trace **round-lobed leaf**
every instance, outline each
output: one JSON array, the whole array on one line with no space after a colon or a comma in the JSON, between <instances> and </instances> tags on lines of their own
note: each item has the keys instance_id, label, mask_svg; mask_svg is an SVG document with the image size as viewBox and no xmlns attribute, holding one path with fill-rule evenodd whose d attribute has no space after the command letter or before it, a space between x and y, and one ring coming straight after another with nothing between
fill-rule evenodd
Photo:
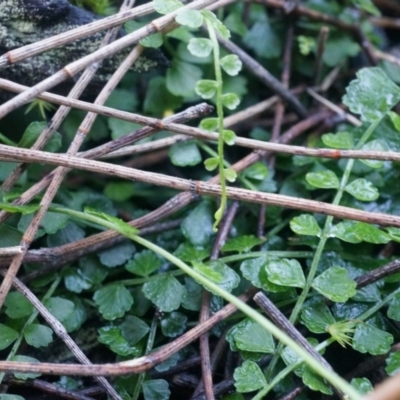
<instances>
[{"instance_id":1,"label":"round-lobed leaf","mask_svg":"<svg viewBox=\"0 0 400 400\"><path fill-rule=\"evenodd\" d=\"M312 287L324 296L331 300L335 302L345 302L356 294L356 282L350 278L349 278L347 270L341 267L333 266L325 271L320 275L315 278L312 284Z\"/></svg>"},{"instance_id":2,"label":"round-lobed leaf","mask_svg":"<svg viewBox=\"0 0 400 400\"><path fill-rule=\"evenodd\" d=\"M335 189L339 188L340 183L338 178L334 172L329 170L325 170L323 171L315 172L311 172L306 174L306 179L309 184L315 187L320 188L331 189Z\"/></svg>"},{"instance_id":3,"label":"round-lobed leaf","mask_svg":"<svg viewBox=\"0 0 400 400\"><path fill-rule=\"evenodd\" d=\"M196 10L185 9L178 12L176 17L175 20L178 24L194 29L201 27L203 23L203 16L200 11Z\"/></svg>"},{"instance_id":4,"label":"round-lobed leaf","mask_svg":"<svg viewBox=\"0 0 400 400\"><path fill-rule=\"evenodd\" d=\"M259 366L254 362L249 360L245 360L241 366L235 369L234 376L235 386L238 392L243 393L251 392L260 389L266 385L266 380Z\"/></svg>"},{"instance_id":5,"label":"round-lobed leaf","mask_svg":"<svg viewBox=\"0 0 400 400\"><path fill-rule=\"evenodd\" d=\"M189 51L192 55L199 57L207 57L211 54L212 48L212 43L210 39L204 38L191 38L187 46Z\"/></svg>"},{"instance_id":6,"label":"round-lobed leaf","mask_svg":"<svg viewBox=\"0 0 400 400\"><path fill-rule=\"evenodd\" d=\"M222 68L227 74L231 76L235 76L239 73L242 68L242 63L238 56L236 55L232 55L232 54L224 57L220 60L220 64Z\"/></svg>"},{"instance_id":7,"label":"round-lobed leaf","mask_svg":"<svg viewBox=\"0 0 400 400\"><path fill-rule=\"evenodd\" d=\"M372 201L376 200L379 196L379 192L377 188L373 186L371 182L363 178L359 178L346 185L345 190L347 192L357 199L361 201Z\"/></svg>"}]
</instances>

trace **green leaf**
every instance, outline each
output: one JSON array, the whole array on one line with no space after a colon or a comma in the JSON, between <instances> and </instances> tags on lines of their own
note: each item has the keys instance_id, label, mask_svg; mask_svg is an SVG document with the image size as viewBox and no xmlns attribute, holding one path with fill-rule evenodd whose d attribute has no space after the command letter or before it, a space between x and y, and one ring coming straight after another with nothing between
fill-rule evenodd
<instances>
[{"instance_id":1,"label":"green leaf","mask_svg":"<svg viewBox=\"0 0 400 400\"><path fill-rule=\"evenodd\" d=\"M354 349L362 353L368 353L374 355L378 355L387 353L390 349L391 345L393 342L393 336L389 333L381 330L369 324L365 323L359 323L356 328L352 343Z\"/></svg>"},{"instance_id":2,"label":"green leaf","mask_svg":"<svg viewBox=\"0 0 400 400\"><path fill-rule=\"evenodd\" d=\"M61 322L63 322L70 317L74 310L75 306L73 302L69 300L59 297L52 297L45 300L44 305L55 318Z\"/></svg>"},{"instance_id":3,"label":"green leaf","mask_svg":"<svg viewBox=\"0 0 400 400\"><path fill-rule=\"evenodd\" d=\"M141 355L141 351L139 347L129 345L129 344L122 335L120 328L112 326L108 326L99 329L99 334L98 338L99 342L108 345L112 351L117 354L125 357L130 355L137 356Z\"/></svg>"},{"instance_id":4,"label":"green leaf","mask_svg":"<svg viewBox=\"0 0 400 400\"><path fill-rule=\"evenodd\" d=\"M183 221L181 225L181 229L183 234L189 241L192 245L197 246L206 246L209 242L214 233L212 228L213 224L213 215L211 205L207 202L202 202L193 210L189 214Z\"/></svg>"},{"instance_id":5,"label":"green leaf","mask_svg":"<svg viewBox=\"0 0 400 400\"><path fill-rule=\"evenodd\" d=\"M186 294L185 288L182 285L175 277L169 274L161 276L157 276L143 285L143 292L146 298L152 301L161 311L170 312L178 309Z\"/></svg>"},{"instance_id":6,"label":"green leaf","mask_svg":"<svg viewBox=\"0 0 400 400\"><path fill-rule=\"evenodd\" d=\"M326 333L328 327L336 322L330 310L325 303L320 302L309 306L304 307L301 314L301 322L306 325L309 330L314 333Z\"/></svg>"},{"instance_id":7,"label":"green leaf","mask_svg":"<svg viewBox=\"0 0 400 400\"><path fill-rule=\"evenodd\" d=\"M354 5L355 6L371 14L376 16L380 16L382 14L381 13L377 7L375 6L371 0L351 0L351 1Z\"/></svg>"},{"instance_id":8,"label":"green leaf","mask_svg":"<svg viewBox=\"0 0 400 400\"><path fill-rule=\"evenodd\" d=\"M265 353L269 354L275 352L275 344L272 335L257 323L249 319L245 319L231 328L227 334L227 339L231 344L233 340L234 347L243 351Z\"/></svg>"},{"instance_id":9,"label":"green leaf","mask_svg":"<svg viewBox=\"0 0 400 400\"><path fill-rule=\"evenodd\" d=\"M229 292L230 292L239 285L240 281L240 277L236 272L221 261L211 261L209 264L214 273L218 274L218 280L214 282L221 288Z\"/></svg>"},{"instance_id":10,"label":"green leaf","mask_svg":"<svg viewBox=\"0 0 400 400\"><path fill-rule=\"evenodd\" d=\"M219 120L216 118L206 118L202 120L200 124L200 128L208 131L213 132L217 130L219 126Z\"/></svg>"},{"instance_id":11,"label":"green leaf","mask_svg":"<svg viewBox=\"0 0 400 400\"><path fill-rule=\"evenodd\" d=\"M196 247L191 244L187 242L183 242L185 243L181 243L174 253L174 255L180 259L185 262L191 262L195 261L200 262L209 257L210 252L208 248Z\"/></svg>"},{"instance_id":12,"label":"green leaf","mask_svg":"<svg viewBox=\"0 0 400 400\"><path fill-rule=\"evenodd\" d=\"M387 114L390 118L395 129L399 132L400 132L400 115L395 112L391 111L390 110Z\"/></svg>"},{"instance_id":13,"label":"green leaf","mask_svg":"<svg viewBox=\"0 0 400 400\"><path fill-rule=\"evenodd\" d=\"M240 103L240 100L238 96L234 93L226 93L222 95L222 103L227 109L231 110L235 110Z\"/></svg>"},{"instance_id":14,"label":"green leaf","mask_svg":"<svg viewBox=\"0 0 400 400\"><path fill-rule=\"evenodd\" d=\"M265 267L267 272L268 278L272 283L283 286L296 287L303 288L305 283L305 277L302 268L300 264L297 260L293 259L292 260L286 259L277 259L268 261Z\"/></svg>"},{"instance_id":15,"label":"green leaf","mask_svg":"<svg viewBox=\"0 0 400 400\"><path fill-rule=\"evenodd\" d=\"M111 131L111 136L114 140L133 132L141 127L139 124L133 122L125 121L115 118L108 118L107 122L108 126Z\"/></svg>"},{"instance_id":16,"label":"green leaf","mask_svg":"<svg viewBox=\"0 0 400 400\"><path fill-rule=\"evenodd\" d=\"M190 10L185 9L187 10L182 10L178 12L176 17L175 20L178 24L194 29L201 27L203 23L203 16L200 11L196 10Z\"/></svg>"},{"instance_id":17,"label":"green leaf","mask_svg":"<svg viewBox=\"0 0 400 400\"><path fill-rule=\"evenodd\" d=\"M211 99L215 94L218 87L218 82L214 80L200 80L196 83L195 88L195 93L204 99Z\"/></svg>"},{"instance_id":18,"label":"green leaf","mask_svg":"<svg viewBox=\"0 0 400 400\"><path fill-rule=\"evenodd\" d=\"M386 228L387 232L392 240L398 242L400 242L400 228L391 227L387 227L389 228Z\"/></svg>"},{"instance_id":19,"label":"green leaf","mask_svg":"<svg viewBox=\"0 0 400 400\"><path fill-rule=\"evenodd\" d=\"M147 335L150 330L149 326L137 316L127 315L124 320L120 326L122 337L127 341L130 346L134 346L143 338Z\"/></svg>"},{"instance_id":20,"label":"green leaf","mask_svg":"<svg viewBox=\"0 0 400 400\"><path fill-rule=\"evenodd\" d=\"M373 389L373 387L370 381L366 378L353 378L350 383L360 394L365 395L372 391Z\"/></svg>"},{"instance_id":21,"label":"green leaf","mask_svg":"<svg viewBox=\"0 0 400 400\"><path fill-rule=\"evenodd\" d=\"M348 35L336 37L332 35L327 42L323 54L322 58L325 65L329 67L335 67L340 64L345 63L348 57L353 57L357 56L360 52L361 48L358 43L354 40Z\"/></svg>"},{"instance_id":22,"label":"green leaf","mask_svg":"<svg viewBox=\"0 0 400 400\"><path fill-rule=\"evenodd\" d=\"M267 383L263 373L260 368L255 362L249 360L245 360L241 366L235 369L234 376L235 386L238 392L245 393L255 391L260 389L264 387Z\"/></svg>"},{"instance_id":23,"label":"green leaf","mask_svg":"<svg viewBox=\"0 0 400 400\"><path fill-rule=\"evenodd\" d=\"M2 350L6 348L14 342L19 336L18 332L11 328L3 324L0 324L0 350Z\"/></svg>"},{"instance_id":24,"label":"green leaf","mask_svg":"<svg viewBox=\"0 0 400 400\"><path fill-rule=\"evenodd\" d=\"M235 76L239 73L242 68L242 63L238 56L230 54L220 59L220 64L222 68L227 74L231 76Z\"/></svg>"},{"instance_id":25,"label":"green leaf","mask_svg":"<svg viewBox=\"0 0 400 400\"><path fill-rule=\"evenodd\" d=\"M18 147L26 148L30 148L36 141L39 137L41 133L47 126L47 122L43 121L40 122L36 121L37 122L31 122L28 126L24 132L22 137L18 144ZM58 150L61 146L62 139L60 134L57 132L55 132L47 143L43 150L50 152L54 152Z\"/></svg>"},{"instance_id":26,"label":"green leaf","mask_svg":"<svg viewBox=\"0 0 400 400\"><path fill-rule=\"evenodd\" d=\"M40 205L23 205L21 206L4 203L0 203L0 209L1 209L9 213L20 213L24 215L28 214L32 214L40 209Z\"/></svg>"},{"instance_id":27,"label":"green leaf","mask_svg":"<svg viewBox=\"0 0 400 400\"><path fill-rule=\"evenodd\" d=\"M204 164L207 171L212 171L216 169L219 165L219 158L215 157L211 157L213 158L209 158L204 161Z\"/></svg>"},{"instance_id":28,"label":"green leaf","mask_svg":"<svg viewBox=\"0 0 400 400\"><path fill-rule=\"evenodd\" d=\"M105 319L109 320L113 320L123 316L125 312L129 311L133 304L133 299L129 291L121 284L113 284L104 287L100 289L95 292L93 298L96 304L99 308L99 311Z\"/></svg>"},{"instance_id":29,"label":"green leaf","mask_svg":"<svg viewBox=\"0 0 400 400\"><path fill-rule=\"evenodd\" d=\"M10 359L10 361L23 362L40 363L38 362L40 361L35 358L27 356L21 355L16 355ZM14 373L14 376L18 379L26 380L29 379L34 379L40 376L41 376L41 374L33 373Z\"/></svg>"},{"instance_id":30,"label":"green leaf","mask_svg":"<svg viewBox=\"0 0 400 400\"><path fill-rule=\"evenodd\" d=\"M305 56L308 56L316 47L316 42L315 38L307 36L302 35L298 35L297 38L300 53Z\"/></svg>"},{"instance_id":31,"label":"green leaf","mask_svg":"<svg viewBox=\"0 0 400 400\"><path fill-rule=\"evenodd\" d=\"M209 265L199 262L193 262L193 269L197 271L207 278L215 283L218 283L223 281L223 275L219 272L215 270Z\"/></svg>"},{"instance_id":32,"label":"green leaf","mask_svg":"<svg viewBox=\"0 0 400 400\"><path fill-rule=\"evenodd\" d=\"M104 194L109 198L114 201L122 202L128 200L133 196L135 192L135 188L133 182L111 182L106 185L104 190Z\"/></svg>"},{"instance_id":33,"label":"green leaf","mask_svg":"<svg viewBox=\"0 0 400 400\"><path fill-rule=\"evenodd\" d=\"M328 269L314 279L312 287L324 296L331 300L335 302L344 302L356 294L356 282L348 277L348 273L346 269L339 267L335 266Z\"/></svg>"},{"instance_id":34,"label":"green leaf","mask_svg":"<svg viewBox=\"0 0 400 400\"><path fill-rule=\"evenodd\" d=\"M85 308L80 299L76 297L72 297L71 300L73 300L74 308L72 313L62 322L67 331L68 332L72 332L76 331L81 328L82 324L86 321L87 317L87 313Z\"/></svg>"},{"instance_id":35,"label":"green leaf","mask_svg":"<svg viewBox=\"0 0 400 400\"><path fill-rule=\"evenodd\" d=\"M388 375L392 376L397 375L400 371L400 352L391 352L389 356L386 359L386 365L385 369L388 374Z\"/></svg>"},{"instance_id":36,"label":"green leaf","mask_svg":"<svg viewBox=\"0 0 400 400\"><path fill-rule=\"evenodd\" d=\"M22 238L22 233L16 229L4 223L0 226L0 247L19 246ZM0 168L1 170L1 165Z\"/></svg>"},{"instance_id":37,"label":"green leaf","mask_svg":"<svg viewBox=\"0 0 400 400\"><path fill-rule=\"evenodd\" d=\"M145 400L168 400L171 394L169 389L168 382L162 379L156 379L154 380L149 380L145 381L142 385L143 395Z\"/></svg>"},{"instance_id":38,"label":"green leaf","mask_svg":"<svg viewBox=\"0 0 400 400\"><path fill-rule=\"evenodd\" d=\"M5 312L7 316L13 319L17 319L20 318L25 317L32 314L34 309L32 304L19 292L12 292L7 295L5 302Z\"/></svg>"},{"instance_id":39,"label":"green leaf","mask_svg":"<svg viewBox=\"0 0 400 400\"><path fill-rule=\"evenodd\" d=\"M357 79L352 81L346 89L347 94L343 98L343 103L348 106L351 111L357 114L360 114L363 121L370 122L380 119L395 105L400 101L400 88L388 78L388 76L378 67L364 68L356 73Z\"/></svg>"},{"instance_id":40,"label":"green leaf","mask_svg":"<svg viewBox=\"0 0 400 400\"><path fill-rule=\"evenodd\" d=\"M169 151L169 156L173 165L181 167L189 166L193 166L198 164L202 161L202 157L200 153L199 149L196 143L192 141L187 141L183 142L177 143L172 146Z\"/></svg>"},{"instance_id":41,"label":"green leaf","mask_svg":"<svg viewBox=\"0 0 400 400\"><path fill-rule=\"evenodd\" d=\"M282 39L280 33L270 24L270 20L260 20L255 23L247 33L244 37L243 40L247 47L254 51L257 57L270 59L274 58L278 58L281 54L282 50Z\"/></svg>"},{"instance_id":42,"label":"green leaf","mask_svg":"<svg viewBox=\"0 0 400 400\"><path fill-rule=\"evenodd\" d=\"M224 141L227 145L231 146L235 144L236 136L236 134L231 130L224 129L223 131L223 135Z\"/></svg>"},{"instance_id":43,"label":"green leaf","mask_svg":"<svg viewBox=\"0 0 400 400\"><path fill-rule=\"evenodd\" d=\"M332 389L326 384L326 381L310 368L306 366L302 375L302 379L304 384L312 390L321 392L327 395L332 395L333 393Z\"/></svg>"},{"instance_id":44,"label":"green leaf","mask_svg":"<svg viewBox=\"0 0 400 400\"><path fill-rule=\"evenodd\" d=\"M306 179L309 184L313 186L318 188L333 189L337 189L340 185L339 180L334 172L330 170L326 170L322 171L316 172L311 172L306 174Z\"/></svg>"},{"instance_id":45,"label":"green leaf","mask_svg":"<svg viewBox=\"0 0 400 400\"><path fill-rule=\"evenodd\" d=\"M150 48L158 48L162 46L163 42L163 37L161 33L159 32L157 32L144 38L139 41L140 44L145 47Z\"/></svg>"},{"instance_id":46,"label":"green leaf","mask_svg":"<svg viewBox=\"0 0 400 400\"><path fill-rule=\"evenodd\" d=\"M266 179L268 176L268 168L265 164L261 162L258 162L253 164L242 172L242 176L246 178L258 181L262 181Z\"/></svg>"},{"instance_id":47,"label":"green leaf","mask_svg":"<svg viewBox=\"0 0 400 400\"><path fill-rule=\"evenodd\" d=\"M229 39L230 37L230 33L226 26L216 17L214 13L208 10L204 9L200 11L202 13L204 18L209 22L214 29L221 37L225 39Z\"/></svg>"},{"instance_id":48,"label":"green leaf","mask_svg":"<svg viewBox=\"0 0 400 400\"><path fill-rule=\"evenodd\" d=\"M337 223L339 224L333 226L330 231L330 236L332 237L336 237L342 240L343 241L350 243L361 243L362 241L354 232L353 230L352 230L355 223L351 221L344 221L344 222Z\"/></svg>"},{"instance_id":49,"label":"green leaf","mask_svg":"<svg viewBox=\"0 0 400 400\"><path fill-rule=\"evenodd\" d=\"M351 133L347 132L340 132L336 133L331 133L323 134L321 138L324 144L329 147L333 148L342 149L353 149L354 147L354 141L353 136Z\"/></svg>"},{"instance_id":50,"label":"green leaf","mask_svg":"<svg viewBox=\"0 0 400 400\"><path fill-rule=\"evenodd\" d=\"M386 142L382 139L377 139L369 142L363 145L360 149L360 150L367 151L380 151L385 152L390 151L389 147ZM379 160L360 159L359 161L368 166L371 168L378 169L382 168L383 164L383 161Z\"/></svg>"},{"instance_id":51,"label":"green leaf","mask_svg":"<svg viewBox=\"0 0 400 400\"><path fill-rule=\"evenodd\" d=\"M161 320L161 329L164 336L169 337L175 337L179 336L184 333L186 329L187 317L183 314L179 312L173 312Z\"/></svg>"},{"instance_id":52,"label":"green leaf","mask_svg":"<svg viewBox=\"0 0 400 400\"><path fill-rule=\"evenodd\" d=\"M258 238L253 235L243 235L235 238L229 239L228 240L221 249L222 252L234 251L240 253L246 253L250 251L253 247L262 243L266 240Z\"/></svg>"},{"instance_id":53,"label":"green leaf","mask_svg":"<svg viewBox=\"0 0 400 400\"><path fill-rule=\"evenodd\" d=\"M108 271L101 265L99 261L93 258L86 257L79 260L79 269L67 269L64 275L64 281L66 286L69 291L76 293L80 293L84 290L90 289L94 285L99 285L107 277Z\"/></svg>"},{"instance_id":54,"label":"green leaf","mask_svg":"<svg viewBox=\"0 0 400 400\"><path fill-rule=\"evenodd\" d=\"M223 170L223 171L225 178L227 181L232 183L236 181L237 175L236 171L234 169L230 168L227 168Z\"/></svg>"},{"instance_id":55,"label":"green leaf","mask_svg":"<svg viewBox=\"0 0 400 400\"><path fill-rule=\"evenodd\" d=\"M390 242L390 236L386 233L373 225L366 223L362 222L358 222L349 228L357 237L363 241L376 244L384 244Z\"/></svg>"},{"instance_id":56,"label":"green leaf","mask_svg":"<svg viewBox=\"0 0 400 400\"><path fill-rule=\"evenodd\" d=\"M293 218L290 222L290 228L296 233L300 235L320 236L321 230L316 220L312 215L308 214L303 214Z\"/></svg>"},{"instance_id":57,"label":"green leaf","mask_svg":"<svg viewBox=\"0 0 400 400\"><path fill-rule=\"evenodd\" d=\"M400 321L400 293L397 293L391 301L390 300L389 307L387 312L387 316L392 319L396 321Z\"/></svg>"},{"instance_id":58,"label":"green leaf","mask_svg":"<svg viewBox=\"0 0 400 400\"><path fill-rule=\"evenodd\" d=\"M41 222L40 227L44 229L45 233L50 234L50 235L55 233L59 230L65 228L68 223L69 219L68 215L64 215L57 213L51 212L47 212ZM28 226L31 222L33 218L33 215L23 215L20 220L18 224L18 229L21 231L25 231Z\"/></svg>"},{"instance_id":59,"label":"green leaf","mask_svg":"<svg viewBox=\"0 0 400 400\"><path fill-rule=\"evenodd\" d=\"M0 400L26 400L21 396L13 394L0 394Z\"/></svg>"},{"instance_id":60,"label":"green leaf","mask_svg":"<svg viewBox=\"0 0 400 400\"><path fill-rule=\"evenodd\" d=\"M146 277L150 275L155 271L159 269L163 264L163 260L157 255L153 252L149 250L144 250L139 253L135 254L134 259L129 262L125 267L128 271L134 274L141 276Z\"/></svg>"},{"instance_id":61,"label":"green leaf","mask_svg":"<svg viewBox=\"0 0 400 400\"><path fill-rule=\"evenodd\" d=\"M192 38L189 42L187 47L190 53L195 56L203 58L204 57L208 57L211 53L213 46L211 40L206 38Z\"/></svg>"},{"instance_id":62,"label":"green leaf","mask_svg":"<svg viewBox=\"0 0 400 400\"><path fill-rule=\"evenodd\" d=\"M47 345L53 341L52 333L53 334L52 330L46 326L39 324L31 324L25 328L24 333L24 337L27 343L36 348L49 346Z\"/></svg>"},{"instance_id":63,"label":"green leaf","mask_svg":"<svg viewBox=\"0 0 400 400\"><path fill-rule=\"evenodd\" d=\"M99 212L91 208L87 207L83 210L87 214L102 219L115 225L114 229L125 236L130 237L138 233L138 229L131 226L119 218L113 216L102 212ZM124 247L124 258L129 260L128 253L132 254L134 246L130 242L129 246ZM111 267L113 265L113 261L105 257L104 262L108 263L109 261Z\"/></svg>"},{"instance_id":64,"label":"green leaf","mask_svg":"<svg viewBox=\"0 0 400 400\"><path fill-rule=\"evenodd\" d=\"M183 3L178 0L154 0L153 2L153 6L155 11L161 14L167 14L177 10L182 7L183 7Z\"/></svg>"},{"instance_id":65,"label":"green leaf","mask_svg":"<svg viewBox=\"0 0 400 400\"><path fill-rule=\"evenodd\" d=\"M167 88L166 83L166 78L158 76L151 79L146 90L146 92L143 106L145 112L151 113L153 115L162 115L166 111L170 111L175 109L181 106L182 102L182 98L171 93Z\"/></svg>"},{"instance_id":66,"label":"green leaf","mask_svg":"<svg viewBox=\"0 0 400 400\"><path fill-rule=\"evenodd\" d=\"M198 82L201 82L200 79L202 75L202 70L198 67L192 64L178 59L174 59L170 68L168 68L166 78L166 86L169 91L174 95L183 97L192 96L194 93L193 89Z\"/></svg>"},{"instance_id":67,"label":"green leaf","mask_svg":"<svg viewBox=\"0 0 400 400\"><path fill-rule=\"evenodd\" d=\"M198 284L195 280L189 277L185 277L185 291L191 295L186 296L182 303L182 307L188 310L195 311L199 311L201 307L201 301L203 290L202 286Z\"/></svg>"},{"instance_id":68,"label":"green leaf","mask_svg":"<svg viewBox=\"0 0 400 400\"><path fill-rule=\"evenodd\" d=\"M98 253L101 264L109 268L113 268L121 265L130 260L132 256L136 250L135 246L130 242L126 242L124 243L118 244L108 249L102 251Z\"/></svg>"},{"instance_id":69,"label":"green leaf","mask_svg":"<svg viewBox=\"0 0 400 400\"><path fill-rule=\"evenodd\" d=\"M379 193L377 188L373 186L371 182L363 178L359 178L346 185L345 190L347 192L357 199L361 201L374 201L379 197Z\"/></svg>"}]
</instances>

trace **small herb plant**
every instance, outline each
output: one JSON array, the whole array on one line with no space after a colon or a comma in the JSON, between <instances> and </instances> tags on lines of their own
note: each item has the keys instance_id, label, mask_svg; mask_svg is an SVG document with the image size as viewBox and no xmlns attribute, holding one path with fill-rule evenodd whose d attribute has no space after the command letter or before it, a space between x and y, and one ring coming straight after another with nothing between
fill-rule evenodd
<instances>
[{"instance_id":1,"label":"small herb plant","mask_svg":"<svg viewBox=\"0 0 400 400\"><path fill-rule=\"evenodd\" d=\"M200 127L208 131L217 131L219 136L218 143L218 156L207 158L204 162L206 169L211 172L218 168L222 193L220 206L215 214L215 222L213 228L216 231L225 211L227 202L226 187L226 181L234 182L238 174L231 168L225 168L224 151L224 144L233 145L235 141L235 134L232 130L224 129L223 123L224 117L224 108L235 110L240 102L239 97L234 93L223 93L223 71L230 76L236 76L242 68L242 64L237 55L229 54L221 58L221 51L217 36L218 35L225 39L229 39L230 33L226 26L209 10L184 10L177 14L176 21L182 26L192 29L198 29L204 24L210 38L191 38L187 46L190 53L195 57L206 58L212 55L215 79L203 79L196 82L195 89L196 94L206 100L214 99L216 106L217 118L206 118L201 122ZM177 0L171 1L160 0L155 2L155 9L161 13L167 13L183 7L183 3Z\"/></svg>"}]
</instances>

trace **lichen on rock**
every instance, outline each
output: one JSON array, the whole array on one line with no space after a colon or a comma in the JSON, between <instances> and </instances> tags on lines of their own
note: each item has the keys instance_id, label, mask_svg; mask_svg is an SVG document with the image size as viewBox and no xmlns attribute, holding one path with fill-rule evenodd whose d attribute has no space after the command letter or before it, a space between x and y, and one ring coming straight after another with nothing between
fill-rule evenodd
<instances>
[{"instance_id":1,"label":"lichen on rock","mask_svg":"<svg viewBox=\"0 0 400 400\"><path fill-rule=\"evenodd\" d=\"M0 55L9 51L44 39L95 21L100 17L90 12L71 4L66 0L0 0ZM105 32L99 32L88 37L77 40L61 47L52 49L41 54L24 60L16 64L0 69L0 76L25 85L32 86L61 69L66 65L80 58L97 50ZM89 89L94 92L102 84L107 81L129 50L125 50L105 60L104 60ZM145 72L153 68L166 65L166 61L161 52L147 51L136 62L132 69L138 72ZM71 82L61 85L58 90L64 92L71 86ZM120 36L125 33L121 29Z\"/></svg>"}]
</instances>

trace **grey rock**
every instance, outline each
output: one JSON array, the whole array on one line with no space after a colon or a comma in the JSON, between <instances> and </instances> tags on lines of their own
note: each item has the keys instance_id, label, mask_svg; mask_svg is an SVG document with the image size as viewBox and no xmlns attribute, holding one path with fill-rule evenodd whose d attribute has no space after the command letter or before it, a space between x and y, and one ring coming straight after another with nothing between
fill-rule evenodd
<instances>
[{"instance_id":1,"label":"grey rock","mask_svg":"<svg viewBox=\"0 0 400 400\"><path fill-rule=\"evenodd\" d=\"M99 16L71 4L66 0L0 0L0 55L9 51L44 39L97 20ZM0 76L28 86L32 86L56 72L68 64L98 49L104 35L103 31L93 35L27 59L15 64L0 69ZM118 53L112 57L103 61L100 68L88 89L86 96L95 94L104 82L106 82L130 49ZM160 51L147 49L134 65L132 69L138 72L145 72L158 67L166 67L169 63ZM60 93L67 93L73 82L69 81L58 86L56 91ZM120 36L124 34L124 30L120 30Z\"/></svg>"}]
</instances>

